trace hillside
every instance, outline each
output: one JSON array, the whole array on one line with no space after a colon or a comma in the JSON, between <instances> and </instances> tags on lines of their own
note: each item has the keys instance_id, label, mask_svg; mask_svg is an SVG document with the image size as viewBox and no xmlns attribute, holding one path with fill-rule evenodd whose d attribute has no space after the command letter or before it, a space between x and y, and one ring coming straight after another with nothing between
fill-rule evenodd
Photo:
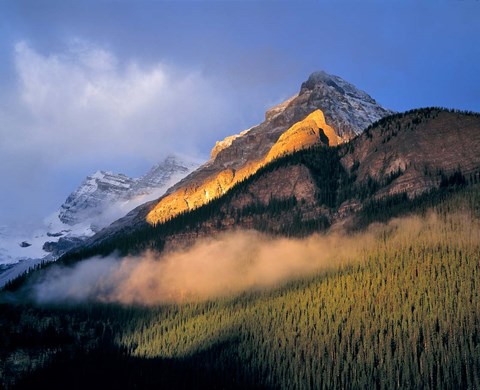
<instances>
[{"instance_id":1,"label":"hillside","mask_svg":"<svg viewBox=\"0 0 480 390\"><path fill-rule=\"evenodd\" d=\"M344 237L336 250L334 267L321 270L314 276L295 281L272 291L250 292L237 297L225 297L205 302L165 304L143 307L91 303L61 306L2 306L1 333L1 373L7 386L15 384L19 387L79 388L104 386L118 388L147 387L192 388L427 388L478 388L480 384L479 282L480 230L480 188L475 184L449 195L433 207L418 207L415 215L373 227L364 233Z\"/></svg>"},{"instance_id":2,"label":"hillside","mask_svg":"<svg viewBox=\"0 0 480 390\"><path fill-rule=\"evenodd\" d=\"M390 178L391 183L378 192L377 197L406 191L411 196L422 193L440 184L443 175L449 175L459 169L465 177L471 181L480 174L480 114L465 113L434 108L426 108L392 116L379 121L350 143L341 163L348 169L356 172L357 183L364 182L370 178L380 181Z\"/></svg>"},{"instance_id":3,"label":"hillside","mask_svg":"<svg viewBox=\"0 0 480 390\"><path fill-rule=\"evenodd\" d=\"M11 284L0 294L2 315L0 322L0 371L5 388L31 388L48 384L49 388L122 387L215 388L477 388L480 383L479 289L480 223L480 115L428 107L379 120L352 141L331 147L326 131L318 132L311 147L275 158L207 204L152 226L148 225L77 250ZM279 139L287 144L298 133L310 126L294 126Z\"/></svg>"}]
</instances>

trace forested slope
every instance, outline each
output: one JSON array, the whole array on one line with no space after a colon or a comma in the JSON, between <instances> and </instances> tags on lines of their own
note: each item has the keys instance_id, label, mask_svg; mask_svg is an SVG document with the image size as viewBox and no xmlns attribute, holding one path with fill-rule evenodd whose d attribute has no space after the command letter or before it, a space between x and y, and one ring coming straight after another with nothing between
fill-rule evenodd
<instances>
[{"instance_id":1,"label":"forested slope","mask_svg":"<svg viewBox=\"0 0 480 390\"><path fill-rule=\"evenodd\" d=\"M375 238L367 247L337 270L325 271L306 279L295 281L272 291L246 293L240 296L205 302L162 305L154 307L125 307L110 305L42 306L3 306L1 327L2 377L11 384L16 377L18 387L81 388L98 384L122 388L163 386L190 388L208 387L311 388L479 388L480 382L480 187L473 185L446 196L433 207L419 206L414 215L371 227L356 237L361 240L367 236ZM24 357L23 371L13 363L21 351Z\"/></svg>"}]
</instances>

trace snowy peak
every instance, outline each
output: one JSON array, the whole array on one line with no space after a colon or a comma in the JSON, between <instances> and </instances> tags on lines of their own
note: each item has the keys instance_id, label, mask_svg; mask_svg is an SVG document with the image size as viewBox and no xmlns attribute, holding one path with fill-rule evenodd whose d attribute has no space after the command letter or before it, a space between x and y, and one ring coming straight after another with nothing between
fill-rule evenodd
<instances>
[{"instance_id":1,"label":"snowy peak","mask_svg":"<svg viewBox=\"0 0 480 390\"><path fill-rule=\"evenodd\" d=\"M197 168L198 164L190 160L183 160L170 154L165 160L155 165L143 176L139 178L131 178L126 175L103 171L98 171L87 177L77 189L69 195L65 202L60 208L58 216L61 222L70 226L88 223L95 232L122 216L141 203L160 197L166 190L193 170Z\"/></svg>"},{"instance_id":2,"label":"snowy peak","mask_svg":"<svg viewBox=\"0 0 480 390\"><path fill-rule=\"evenodd\" d=\"M180 159L179 157L172 155L168 155L164 161L155 165L143 176L137 179L133 187L133 191L137 194L143 194L148 193L153 188L163 187L175 177L179 176L186 175L198 167L199 164L190 160Z\"/></svg>"},{"instance_id":3,"label":"snowy peak","mask_svg":"<svg viewBox=\"0 0 480 390\"><path fill-rule=\"evenodd\" d=\"M97 171L92 175L87 177L82 183L77 190L70 194L60 209L59 218L64 224L73 225L79 223L87 217L93 216L97 208L102 206L109 201L120 198L131 189L136 180L129 177L123 174L115 174L111 172Z\"/></svg>"}]
</instances>

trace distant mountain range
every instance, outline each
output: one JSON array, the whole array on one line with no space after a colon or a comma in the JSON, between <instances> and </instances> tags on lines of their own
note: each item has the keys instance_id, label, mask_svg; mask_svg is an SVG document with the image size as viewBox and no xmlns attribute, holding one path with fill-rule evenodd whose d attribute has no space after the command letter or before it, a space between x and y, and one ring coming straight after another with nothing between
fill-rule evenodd
<instances>
[{"instance_id":1,"label":"distant mountain range","mask_svg":"<svg viewBox=\"0 0 480 390\"><path fill-rule=\"evenodd\" d=\"M70 194L66 200L54 214L45 219L43 227L35 231L33 235L27 235L17 232L10 232L7 226L0 229L0 284L9 275L16 275L21 270L25 270L30 266L43 260L53 260L70 249L81 244L90 237L137 206L153 199L157 199L170 187L198 167L198 162L169 155L165 160L155 165L144 175L138 178L131 178L123 174L117 174L110 172L98 171L86 178L75 191Z\"/></svg>"}]
</instances>

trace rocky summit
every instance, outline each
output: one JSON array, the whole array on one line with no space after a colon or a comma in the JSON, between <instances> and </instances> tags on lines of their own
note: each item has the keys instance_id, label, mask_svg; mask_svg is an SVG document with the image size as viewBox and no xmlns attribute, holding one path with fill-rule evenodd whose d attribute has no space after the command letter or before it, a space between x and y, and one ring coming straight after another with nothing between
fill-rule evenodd
<instances>
[{"instance_id":1,"label":"rocky summit","mask_svg":"<svg viewBox=\"0 0 480 390\"><path fill-rule=\"evenodd\" d=\"M308 110L318 108L322 110L328 122L337 132L341 136L347 139L359 134L372 123L385 116L393 113L392 111L384 109L374 99L364 92L337 76L330 75L325 72L321 71L312 74L307 81L302 84L299 97L302 101L302 105Z\"/></svg>"},{"instance_id":2,"label":"rocky summit","mask_svg":"<svg viewBox=\"0 0 480 390\"><path fill-rule=\"evenodd\" d=\"M178 214L198 207L223 194L234 185L255 172L267 163L282 155L321 143L336 145L350 139L376 120L392 113L379 105L370 96L339 77L330 75L324 72L315 72L302 85L299 93L291 98L267 111L264 122L234 136L230 136L216 144L211 153L211 160L170 190L168 194L149 210L146 217L147 221L152 224L166 220ZM140 213L141 217L145 217L144 213Z\"/></svg>"},{"instance_id":3,"label":"rocky summit","mask_svg":"<svg viewBox=\"0 0 480 390\"><path fill-rule=\"evenodd\" d=\"M79 187L69 195L65 202L61 206L57 217L64 223L71 226L89 221L94 231L104 227L140 204L162 195L166 189L177 182L199 165L191 161L184 161L171 155L161 162L152 167L146 174L138 178L131 178L123 174L116 174L111 172L99 171L87 177ZM119 209L116 213L114 209Z\"/></svg>"}]
</instances>

